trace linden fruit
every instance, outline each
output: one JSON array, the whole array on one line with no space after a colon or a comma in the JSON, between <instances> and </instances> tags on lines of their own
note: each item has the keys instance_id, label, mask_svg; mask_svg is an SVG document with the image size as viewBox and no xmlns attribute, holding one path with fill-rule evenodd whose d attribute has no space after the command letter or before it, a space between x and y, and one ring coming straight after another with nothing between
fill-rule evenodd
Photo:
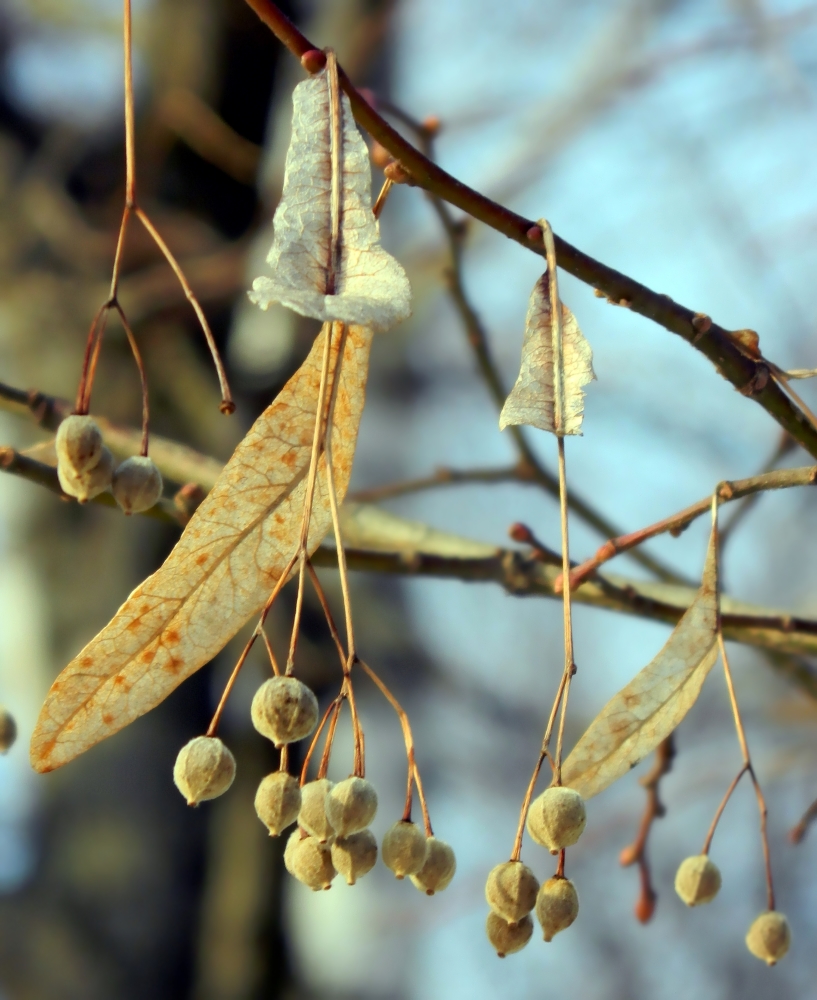
<instances>
[{"instance_id":1,"label":"linden fruit","mask_svg":"<svg viewBox=\"0 0 817 1000\"><path fill-rule=\"evenodd\" d=\"M339 874L343 876L349 885L354 885L357 879L368 873L374 866L376 862L378 849L376 839L371 831L367 828L343 838L335 838L330 848L332 864Z\"/></svg>"},{"instance_id":2,"label":"linden fruit","mask_svg":"<svg viewBox=\"0 0 817 1000\"><path fill-rule=\"evenodd\" d=\"M574 922L578 914L579 906L578 896L574 885L570 880L563 877L552 877L542 884L536 900L536 915L542 927L545 942L550 942L555 935L567 928Z\"/></svg>"},{"instance_id":3,"label":"linden fruit","mask_svg":"<svg viewBox=\"0 0 817 1000\"><path fill-rule=\"evenodd\" d=\"M312 690L293 676L276 676L263 683L254 696L251 707L251 718L256 729L271 740L277 748L302 739L310 734L316 726L318 717L318 702Z\"/></svg>"},{"instance_id":4,"label":"linden fruit","mask_svg":"<svg viewBox=\"0 0 817 1000\"><path fill-rule=\"evenodd\" d=\"M196 805L200 802L218 797L229 789L235 777L236 766L234 756L219 738L200 736L193 739L180 750L175 763L173 773L174 782L190 806Z\"/></svg>"},{"instance_id":5,"label":"linden fruit","mask_svg":"<svg viewBox=\"0 0 817 1000\"><path fill-rule=\"evenodd\" d=\"M72 472L78 474L88 471L98 464L102 455L103 439L99 428L91 416L74 414L62 420L57 431L55 445L58 462Z\"/></svg>"},{"instance_id":6,"label":"linden fruit","mask_svg":"<svg viewBox=\"0 0 817 1000\"><path fill-rule=\"evenodd\" d=\"M351 776L332 787L325 799L326 816L338 836L344 838L369 826L376 813L377 805L377 794L372 784L363 778Z\"/></svg>"},{"instance_id":7,"label":"linden fruit","mask_svg":"<svg viewBox=\"0 0 817 1000\"><path fill-rule=\"evenodd\" d=\"M325 845L321 845L315 838L305 834L297 828L290 836L285 849L284 858L285 867L295 878L315 891L329 888L336 874L329 850Z\"/></svg>"},{"instance_id":8,"label":"linden fruit","mask_svg":"<svg viewBox=\"0 0 817 1000\"><path fill-rule=\"evenodd\" d=\"M427 850L427 840L422 830L410 821L401 820L393 825L386 833L382 842L382 858L387 867L392 870L398 879L418 873L424 866Z\"/></svg>"},{"instance_id":9,"label":"linden fruit","mask_svg":"<svg viewBox=\"0 0 817 1000\"><path fill-rule=\"evenodd\" d=\"M453 878L456 870L456 859L453 849L446 843L432 836L427 839L427 846L425 863L419 872L410 876L413 884L428 895L432 895L438 891L442 891L449 885Z\"/></svg>"},{"instance_id":10,"label":"linden fruit","mask_svg":"<svg viewBox=\"0 0 817 1000\"><path fill-rule=\"evenodd\" d=\"M545 847L553 854L576 843L584 830L586 822L585 802L576 790L562 786L551 786L538 796L531 804L527 819L527 830L534 841Z\"/></svg>"},{"instance_id":11,"label":"linden fruit","mask_svg":"<svg viewBox=\"0 0 817 1000\"><path fill-rule=\"evenodd\" d=\"M750 952L770 966L774 965L788 952L791 942L791 933L787 918L783 914L776 911L766 911L758 916L752 924L746 936L746 945Z\"/></svg>"},{"instance_id":12,"label":"linden fruit","mask_svg":"<svg viewBox=\"0 0 817 1000\"><path fill-rule=\"evenodd\" d=\"M518 951L525 947L533 934L533 921L529 915L524 916L518 923L508 923L494 912L490 912L486 921L486 930L488 938L495 949L499 958L503 958L507 955Z\"/></svg>"},{"instance_id":13,"label":"linden fruit","mask_svg":"<svg viewBox=\"0 0 817 1000\"><path fill-rule=\"evenodd\" d=\"M276 836L297 820L301 805L301 792L297 779L283 771L277 771L264 777L258 787L254 802L256 812L259 818L267 827L271 836Z\"/></svg>"},{"instance_id":14,"label":"linden fruit","mask_svg":"<svg viewBox=\"0 0 817 1000\"><path fill-rule=\"evenodd\" d=\"M325 843L334 837L334 828L329 821L326 811L326 799L329 792L333 787L333 783L326 778L322 778L305 784L301 788L301 805L298 817L299 825L308 833L313 836L321 843Z\"/></svg>"},{"instance_id":15,"label":"linden fruit","mask_svg":"<svg viewBox=\"0 0 817 1000\"><path fill-rule=\"evenodd\" d=\"M678 868L675 878L675 889L679 897L690 907L707 903L714 899L721 887L721 875L719 870L706 854L686 858Z\"/></svg>"},{"instance_id":16,"label":"linden fruit","mask_svg":"<svg viewBox=\"0 0 817 1000\"><path fill-rule=\"evenodd\" d=\"M111 485L114 466L113 456L109 450L103 446L98 462L92 468L79 472L75 470L67 463L59 462L57 468L60 485L66 494L75 498L81 503L87 502L107 490Z\"/></svg>"},{"instance_id":17,"label":"linden fruit","mask_svg":"<svg viewBox=\"0 0 817 1000\"><path fill-rule=\"evenodd\" d=\"M116 469L112 479L112 492L117 502L126 515L146 511L153 507L162 495L163 484L160 471L151 459L145 456L134 456L127 459Z\"/></svg>"},{"instance_id":18,"label":"linden fruit","mask_svg":"<svg viewBox=\"0 0 817 1000\"><path fill-rule=\"evenodd\" d=\"M509 861L496 866L489 874L485 889L486 900L493 911L506 922L514 924L522 920L534 907L539 886L537 879L529 868L519 861Z\"/></svg>"}]
</instances>

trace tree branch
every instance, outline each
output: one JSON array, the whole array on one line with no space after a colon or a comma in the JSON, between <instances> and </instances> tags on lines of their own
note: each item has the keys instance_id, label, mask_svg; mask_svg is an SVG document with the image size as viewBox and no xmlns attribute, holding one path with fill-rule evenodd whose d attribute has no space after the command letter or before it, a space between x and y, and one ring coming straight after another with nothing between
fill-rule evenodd
<instances>
[{"instance_id":1,"label":"tree branch","mask_svg":"<svg viewBox=\"0 0 817 1000\"><path fill-rule=\"evenodd\" d=\"M598 289L612 302L626 306L680 336L702 353L714 364L718 372L742 393L754 399L797 441L817 459L817 429L777 384L765 359L753 356L732 333L704 316L673 301L669 296L655 292L631 278L601 263L556 236L558 265L582 281ZM540 256L543 252L539 235L532 239L529 235L536 223L503 207L459 181L435 164L387 123L354 87L344 73L340 71L341 86L347 94L356 120L402 164L414 182ZM315 47L270 0L245 0L248 4L286 47L298 58Z\"/></svg>"}]
</instances>

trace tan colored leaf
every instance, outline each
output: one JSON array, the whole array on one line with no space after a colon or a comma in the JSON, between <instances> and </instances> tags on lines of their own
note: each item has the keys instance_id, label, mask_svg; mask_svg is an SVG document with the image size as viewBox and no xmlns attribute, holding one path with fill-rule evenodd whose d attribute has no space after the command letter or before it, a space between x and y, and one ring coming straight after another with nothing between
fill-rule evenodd
<instances>
[{"instance_id":1,"label":"tan colored leaf","mask_svg":"<svg viewBox=\"0 0 817 1000\"><path fill-rule=\"evenodd\" d=\"M306 361L244 438L161 568L136 589L108 624L57 677L45 701L31 743L31 761L37 771L59 767L157 705L186 678L210 660L251 616L258 612L298 545L327 326L318 337ZM372 334L367 328L351 326L340 357L336 333L330 362L331 384L339 377L333 422L334 481L339 498L346 494L364 399ZM307 548L313 552L331 524L325 461L320 458Z\"/></svg>"},{"instance_id":2,"label":"tan colored leaf","mask_svg":"<svg viewBox=\"0 0 817 1000\"><path fill-rule=\"evenodd\" d=\"M574 435L581 434L584 403L583 386L595 379L592 364L592 351L572 312L562 303L562 338L564 365L564 432L556 427L555 410L554 343L550 297L549 276L546 271L535 284L529 302L519 376L500 413L500 430L510 425L525 424L555 433Z\"/></svg>"},{"instance_id":3,"label":"tan colored leaf","mask_svg":"<svg viewBox=\"0 0 817 1000\"><path fill-rule=\"evenodd\" d=\"M717 657L717 625L718 607L716 542L711 538L700 590L658 655L609 701L583 735L563 765L562 782L587 798L596 795L634 767L677 727L694 703L709 672Z\"/></svg>"},{"instance_id":4,"label":"tan colored leaf","mask_svg":"<svg viewBox=\"0 0 817 1000\"><path fill-rule=\"evenodd\" d=\"M332 191L330 89L326 70L297 85L293 94L292 138L287 156L282 197L274 217L274 240L267 259L273 276L256 278L249 298L264 309L276 301L306 316L363 324L382 331L410 316L411 289L402 266L380 246L379 225L372 212L371 171L367 148L357 128L345 93L341 95L342 128L340 236L334 287L330 288L332 272Z\"/></svg>"}]
</instances>

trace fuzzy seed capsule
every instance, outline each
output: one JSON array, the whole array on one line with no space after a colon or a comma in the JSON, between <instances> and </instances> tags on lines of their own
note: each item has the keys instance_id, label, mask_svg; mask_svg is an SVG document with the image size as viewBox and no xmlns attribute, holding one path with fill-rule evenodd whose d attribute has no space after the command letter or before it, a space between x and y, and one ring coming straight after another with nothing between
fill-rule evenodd
<instances>
[{"instance_id":1,"label":"fuzzy seed capsule","mask_svg":"<svg viewBox=\"0 0 817 1000\"><path fill-rule=\"evenodd\" d=\"M534 908L539 887L539 883L531 870L520 861L509 861L496 866L489 874L485 889L486 900L493 911L507 923L517 923Z\"/></svg>"},{"instance_id":2,"label":"fuzzy seed capsule","mask_svg":"<svg viewBox=\"0 0 817 1000\"><path fill-rule=\"evenodd\" d=\"M418 873L411 875L411 881L419 889L428 895L432 895L438 891L442 891L449 885L453 878L456 870L456 859L453 849L446 843L432 836L427 839L427 849L425 862L422 868Z\"/></svg>"},{"instance_id":3,"label":"fuzzy seed capsule","mask_svg":"<svg viewBox=\"0 0 817 1000\"><path fill-rule=\"evenodd\" d=\"M372 784L365 779L355 776L350 776L332 787L325 800L326 816L339 837L346 837L369 826L376 813L377 805L377 794Z\"/></svg>"},{"instance_id":4,"label":"fuzzy seed capsule","mask_svg":"<svg viewBox=\"0 0 817 1000\"><path fill-rule=\"evenodd\" d=\"M285 849L284 858L285 867L295 878L315 891L329 888L336 874L328 847L319 843L316 839L303 833L300 829L296 829L290 836Z\"/></svg>"},{"instance_id":5,"label":"fuzzy seed capsule","mask_svg":"<svg viewBox=\"0 0 817 1000\"><path fill-rule=\"evenodd\" d=\"M427 840L422 830L412 822L400 820L385 833L382 843L382 858L387 867L391 869L399 880L408 875L414 875L421 870L426 860Z\"/></svg>"},{"instance_id":6,"label":"fuzzy seed capsule","mask_svg":"<svg viewBox=\"0 0 817 1000\"><path fill-rule=\"evenodd\" d=\"M74 473L78 474L88 471L97 465L102 455L103 439L99 427L90 416L74 414L62 420L57 431L55 445L58 462Z\"/></svg>"},{"instance_id":7,"label":"fuzzy seed capsule","mask_svg":"<svg viewBox=\"0 0 817 1000\"><path fill-rule=\"evenodd\" d=\"M5 754L15 742L17 735L17 726L14 717L4 708L0 707L0 753Z\"/></svg>"},{"instance_id":8,"label":"fuzzy seed capsule","mask_svg":"<svg viewBox=\"0 0 817 1000\"><path fill-rule=\"evenodd\" d=\"M314 730L318 720L318 705L316 697L310 688L292 676L276 676L263 683L254 696L251 707L251 716L253 724L260 733L270 739L277 748L304 738Z\"/></svg>"},{"instance_id":9,"label":"fuzzy seed capsule","mask_svg":"<svg viewBox=\"0 0 817 1000\"><path fill-rule=\"evenodd\" d=\"M162 494L163 484L161 474L154 462L148 456L132 456L121 463L112 476L112 492L121 509L128 515L148 510L156 504Z\"/></svg>"},{"instance_id":10,"label":"fuzzy seed capsule","mask_svg":"<svg viewBox=\"0 0 817 1000\"><path fill-rule=\"evenodd\" d=\"M326 797L333 787L333 783L325 778L306 783L301 789L301 805L298 817L299 824L306 832L314 837L321 843L325 843L333 839L335 831L327 816L326 809Z\"/></svg>"},{"instance_id":11,"label":"fuzzy seed capsule","mask_svg":"<svg viewBox=\"0 0 817 1000\"><path fill-rule=\"evenodd\" d=\"M531 804L527 819L527 830L533 840L555 854L562 849L576 843L584 830L586 822L586 814L584 800L575 790L561 786L551 786L538 796Z\"/></svg>"},{"instance_id":12,"label":"fuzzy seed capsule","mask_svg":"<svg viewBox=\"0 0 817 1000\"><path fill-rule=\"evenodd\" d=\"M196 805L202 801L216 798L228 790L234 780L236 768L235 760L231 752L220 739L213 737L201 736L193 739L180 750L175 763L173 773L174 782L187 801L188 805Z\"/></svg>"},{"instance_id":13,"label":"fuzzy seed capsule","mask_svg":"<svg viewBox=\"0 0 817 1000\"><path fill-rule=\"evenodd\" d=\"M678 868L675 878L675 889L679 897L689 906L696 906L710 902L719 892L721 885L721 875L718 868L707 855L699 855L686 858Z\"/></svg>"},{"instance_id":14,"label":"fuzzy seed capsule","mask_svg":"<svg viewBox=\"0 0 817 1000\"><path fill-rule=\"evenodd\" d=\"M301 792L297 779L283 771L278 771L264 777L258 787L254 802L256 812L259 818L267 827L271 836L277 836L287 827L296 822L301 806Z\"/></svg>"},{"instance_id":15,"label":"fuzzy seed capsule","mask_svg":"<svg viewBox=\"0 0 817 1000\"><path fill-rule=\"evenodd\" d=\"M357 879L365 875L374 867L377 857L377 843L372 831L367 828L344 838L335 838L331 846L331 859L334 867L346 880L349 885L354 885Z\"/></svg>"},{"instance_id":16,"label":"fuzzy seed capsule","mask_svg":"<svg viewBox=\"0 0 817 1000\"><path fill-rule=\"evenodd\" d=\"M545 942L550 942L555 935L567 928L574 922L578 914L579 906L578 896L574 885L570 880L563 877L552 877L542 884L536 900L536 915L542 927Z\"/></svg>"},{"instance_id":17,"label":"fuzzy seed capsule","mask_svg":"<svg viewBox=\"0 0 817 1000\"><path fill-rule=\"evenodd\" d=\"M791 942L791 933L788 921L784 914L774 911L766 911L758 916L752 924L746 936L746 945L750 952L770 966L774 965L788 952Z\"/></svg>"},{"instance_id":18,"label":"fuzzy seed capsule","mask_svg":"<svg viewBox=\"0 0 817 1000\"><path fill-rule=\"evenodd\" d=\"M103 446L98 462L91 468L78 473L68 463L58 462L57 468L60 485L66 494L75 498L81 503L87 502L107 490L111 485L114 466L113 456L107 447Z\"/></svg>"},{"instance_id":19,"label":"fuzzy seed capsule","mask_svg":"<svg viewBox=\"0 0 817 1000\"><path fill-rule=\"evenodd\" d=\"M494 912L490 912L486 921L486 932L490 942L497 952L498 957L503 958L507 955L518 951L525 947L532 936L533 930L533 922L530 916L526 915L519 921L515 923L508 923Z\"/></svg>"}]
</instances>

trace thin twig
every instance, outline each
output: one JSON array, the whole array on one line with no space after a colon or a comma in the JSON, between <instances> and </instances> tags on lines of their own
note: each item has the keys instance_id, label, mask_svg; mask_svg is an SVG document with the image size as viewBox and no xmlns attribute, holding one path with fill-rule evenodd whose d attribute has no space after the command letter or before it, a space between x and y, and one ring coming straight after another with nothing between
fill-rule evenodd
<instances>
[{"instance_id":1,"label":"thin twig","mask_svg":"<svg viewBox=\"0 0 817 1000\"><path fill-rule=\"evenodd\" d=\"M640 894L635 906L635 913L640 922L647 923L653 916L657 899L657 894L652 884L651 871L647 855L647 844L654 820L664 817L666 810L660 798L660 781L671 769L675 754L674 735L671 734L656 747L654 763L649 772L639 782L646 789L647 800L635 840L621 851L619 858L620 863L624 868L637 863L639 868Z\"/></svg>"},{"instance_id":2,"label":"thin twig","mask_svg":"<svg viewBox=\"0 0 817 1000\"><path fill-rule=\"evenodd\" d=\"M114 306L119 316L123 326L139 373L142 401L142 438L140 448L140 453L143 457L148 455L149 429L149 399L147 378L142 358L135 337L124 311L116 301Z\"/></svg>"},{"instance_id":3,"label":"thin twig","mask_svg":"<svg viewBox=\"0 0 817 1000\"><path fill-rule=\"evenodd\" d=\"M800 820L789 832L789 839L794 844L799 844L804 838L810 826L817 817L817 800L815 800L808 808L803 815Z\"/></svg>"},{"instance_id":4,"label":"thin twig","mask_svg":"<svg viewBox=\"0 0 817 1000\"><path fill-rule=\"evenodd\" d=\"M701 314L675 303L669 296L655 292L633 279L590 257L557 236L555 240L559 266L582 281L601 291L610 301L626 303L628 307L683 338L708 358L722 375L744 394L756 401L813 456L817 458L817 430L771 376L766 360L749 355L729 330L711 322L701 334L699 318ZM539 233L533 239L529 234L536 224L498 204L449 175L397 132L369 103L340 69L340 85L348 96L356 121L401 163L417 185L433 193L533 252L543 254ZM284 45L298 58L316 48L271 0L245 0ZM619 533L602 531L610 536Z\"/></svg>"},{"instance_id":5,"label":"thin twig","mask_svg":"<svg viewBox=\"0 0 817 1000\"><path fill-rule=\"evenodd\" d=\"M307 752L305 756L301 771L300 784L302 787L307 781L309 764L313 755L322 732L331 714L339 712L341 704L343 700L343 694L339 694L328 706L314 734Z\"/></svg>"},{"instance_id":6,"label":"thin twig","mask_svg":"<svg viewBox=\"0 0 817 1000\"><path fill-rule=\"evenodd\" d=\"M710 510L712 501L711 495L670 516L632 533L612 538L599 548L594 556L580 564L570 571L571 588L574 589L590 577L599 567L621 553L629 551L649 539L668 532L674 535L680 534L690 523ZM817 480L817 465L788 469L776 470L740 480L722 482L718 487L719 502L725 503L763 491L783 489L799 486L813 485ZM561 591L561 575L554 585Z\"/></svg>"}]
</instances>

